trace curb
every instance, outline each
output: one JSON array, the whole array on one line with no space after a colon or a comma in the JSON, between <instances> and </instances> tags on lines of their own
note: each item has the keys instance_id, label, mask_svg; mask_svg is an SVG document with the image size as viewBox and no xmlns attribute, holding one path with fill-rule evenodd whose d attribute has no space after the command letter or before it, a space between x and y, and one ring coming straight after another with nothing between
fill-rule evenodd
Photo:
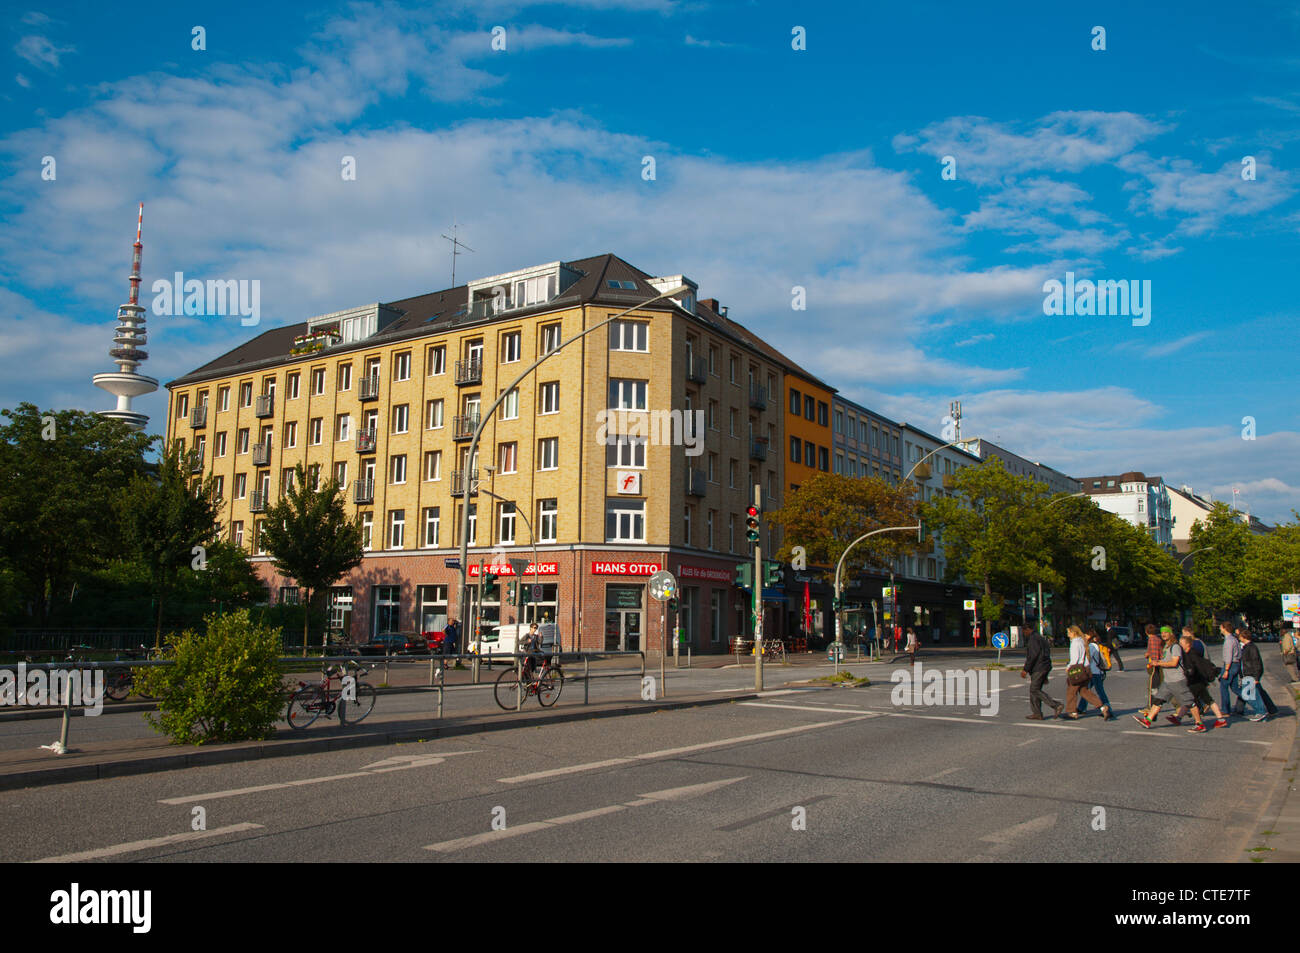
<instances>
[{"instance_id":1,"label":"curb","mask_svg":"<svg viewBox=\"0 0 1300 953\"><path fill-rule=\"evenodd\" d=\"M1300 710L1290 717L1290 734L1275 741L1261 758L1256 768L1241 787L1242 801L1260 806L1252 810L1239 808L1230 813L1224 823L1225 834L1234 835L1235 849L1224 859L1231 863L1250 863L1255 855L1249 848L1265 845L1269 835L1263 834L1279 816L1289 793L1283 767L1289 758L1294 756L1297 741L1300 737ZM1293 710L1300 707L1300 703L1292 703Z\"/></svg>"},{"instance_id":2,"label":"curb","mask_svg":"<svg viewBox=\"0 0 1300 953\"><path fill-rule=\"evenodd\" d=\"M593 710L576 709L546 716L538 715L522 718L501 718L489 715L486 721L428 725L347 735L269 742L245 747L200 749L155 756L91 764L54 766L0 775L0 790L10 790L213 765L347 749L380 746L512 728L539 727L550 724L725 704L758 698L759 694L753 691L721 698L702 698L685 701L650 702L633 707Z\"/></svg>"}]
</instances>

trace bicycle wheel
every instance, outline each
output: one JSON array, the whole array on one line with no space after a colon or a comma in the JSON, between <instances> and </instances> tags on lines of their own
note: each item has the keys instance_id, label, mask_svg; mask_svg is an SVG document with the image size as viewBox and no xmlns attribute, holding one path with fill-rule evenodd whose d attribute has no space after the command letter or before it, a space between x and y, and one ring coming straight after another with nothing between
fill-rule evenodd
<instances>
[{"instance_id":1,"label":"bicycle wheel","mask_svg":"<svg viewBox=\"0 0 1300 953\"><path fill-rule=\"evenodd\" d=\"M322 694L319 686L308 685L298 690L291 696L285 718L292 729L300 729L305 728L314 722L320 715L324 707Z\"/></svg>"},{"instance_id":2,"label":"bicycle wheel","mask_svg":"<svg viewBox=\"0 0 1300 953\"><path fill-rule=\"evenodd\" d=\"M512 667L501 672L495 684L494 695L497 703L502 709L510 711L516 710L517 697L521 698L526 698L527 684L521 685ZM519 686L518 697L516 686Z\"/></svg>"},{"instance_id":3,"label":"bicycle wheel","mask_svg":"<svg viewBox=\"0 0 1300 953\"><path fill-rule=\"evenodd\" d=\"M359 723L373 711L376 701L376 693L374 688L367 684L358 682L355 687L355 700L341 700L338 707L340 723L346 725Z\"/></svg>"},{"instance_id":4,"label":"bicycle wheel","mask_svg":"<svg viewBox=\"0 0 1300 953\"><path fill-rule=\"evenodd\" d=\"M548 671L539 679L537 687L537 696L540 704L544 707L549 707L553 705L560 695L564 681L562 673L554 671Z\"/></svg>"},{"instance_id":5,"label":"bicycle wheel","mask_svg":"<svg viewBox=\"0 0 1300 953\"><path fill-rule=\"evenodd\" d=\"M126 668L109 669L105 674L104 691L107 697L116 701L121 701L126 699L130 693L133 680L130 670Z\"/></svg>"}]
</instances>

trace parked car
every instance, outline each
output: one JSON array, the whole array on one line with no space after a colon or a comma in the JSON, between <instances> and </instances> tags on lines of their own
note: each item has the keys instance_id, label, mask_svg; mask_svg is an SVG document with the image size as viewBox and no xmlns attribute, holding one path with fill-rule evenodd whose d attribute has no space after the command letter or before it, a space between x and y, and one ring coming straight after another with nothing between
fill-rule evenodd
<instances>
[{"instance_id":1,"label":"parked car","mask_svg":"<svg viewBox=\"0 0 1300 953\"><path fill-rule=\"evenodd\" d=\"M427 654L428 648L426 640L419 633L383 633L373 637L370 642L364 644L359 647L361 655Z\"/></svg>"}]
</instances>

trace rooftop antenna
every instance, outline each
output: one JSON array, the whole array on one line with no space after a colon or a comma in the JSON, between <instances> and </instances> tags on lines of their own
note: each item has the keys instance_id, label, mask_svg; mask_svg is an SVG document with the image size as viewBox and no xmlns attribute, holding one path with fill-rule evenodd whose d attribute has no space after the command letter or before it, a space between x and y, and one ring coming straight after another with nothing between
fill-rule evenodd
<instances>
[{"instance_id":1,"label":"rooftop antenna","mask_svg":"<svg viewBox=\"0 0 1300 953\"><path fill-rule=\"evenodd\" d=\"M950 403L950 414L954 422L954 426L955 442L960 442L961 438L960 433L960 429L962 413L960 400L955 400Z\"/></svg>"},{"instance_id":2,"label":"rooftop antenna","mask_svg":"<svg viewBox=\"0 0 1300 953\"><path fill-rule=\"evenodd\" d=\"M443 233L442 237L452 243L453 251L453 256L451 280L451 287L455 287L456 257L461 253L459 249L461 248L474 253L474 249L459 241L457 235L458 224L453 219L453 236L448 236Z\"/></svg>"}]
</instances>

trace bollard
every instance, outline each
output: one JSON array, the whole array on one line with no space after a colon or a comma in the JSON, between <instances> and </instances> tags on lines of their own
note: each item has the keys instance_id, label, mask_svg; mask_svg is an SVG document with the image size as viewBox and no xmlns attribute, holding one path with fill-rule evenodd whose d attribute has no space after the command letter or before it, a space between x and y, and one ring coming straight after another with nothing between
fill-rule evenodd
<instances>
[{"instance_id":1,"label":"bollard","mask_svg":"<svg viewBox=\"0 0 1300 953\"><path fill-rule=\"evenodd\" d=\"M429 667L429 686L434 686L436 674L435 671L435 659L431 655Z\"/></svg>"},{"instance_id":2,"label":"bollard","mask_svg":"<svg viewBox=\"0 0 1300 953\"><path fill-rule=\"evenodd\" d=\"M691 668L691 646L688 645L687 654L687 669Z\"/></svg>"},{"instance_id":3,"label":"bollard","mask_svg":"<svg viewBox=\"0 0 1300 953\"><path fill-rule=\"evenodd\" d=\"M589 656L584 655L583 659L584 663L584 704L589 704Z\"/></svg>"},{"instance_id":4,"label":"bollard","mask_svg":"<svg viewBox=\"0 0 1300 953\"><path fill-rule=\"evenodd\" d=\"M445 675L445 665L438 668L438 713L437 718L442 719L444 712Z\"/></svg>"},{"instance_id":5,"label":"bollard","mask_svg":"<svg viewBox=\"0 0 1300 953\"><path fill-rule=\"evenodd\" d=\"M521 664L520 659L516 656L515 660L516 676L516 711L520 711L522 706Z\"/></svg>"},{"instance_id":6,"label":"bollard","mask_svg":"<svg viewBox=\"0 0 1300 953\"><path fill-rule=\"evenodd\" d=\"M385 684L391 686L389 667L391 656L386 654L385 657L385 675L384 680Z\"/></svg>"},{"instance_id":7,"label":"bollard","mask_svg":"<svg viewBox=\"0 0 1300 953\"><path fill-rule=\"evenodd\" d=\"M69 734L71 711L71 688L70 679L64 684L65 692L65 702L62 720L60 739L57 749L55 749L55 754L62 754L66 753Z\"/></svg>"}]
</instances>

